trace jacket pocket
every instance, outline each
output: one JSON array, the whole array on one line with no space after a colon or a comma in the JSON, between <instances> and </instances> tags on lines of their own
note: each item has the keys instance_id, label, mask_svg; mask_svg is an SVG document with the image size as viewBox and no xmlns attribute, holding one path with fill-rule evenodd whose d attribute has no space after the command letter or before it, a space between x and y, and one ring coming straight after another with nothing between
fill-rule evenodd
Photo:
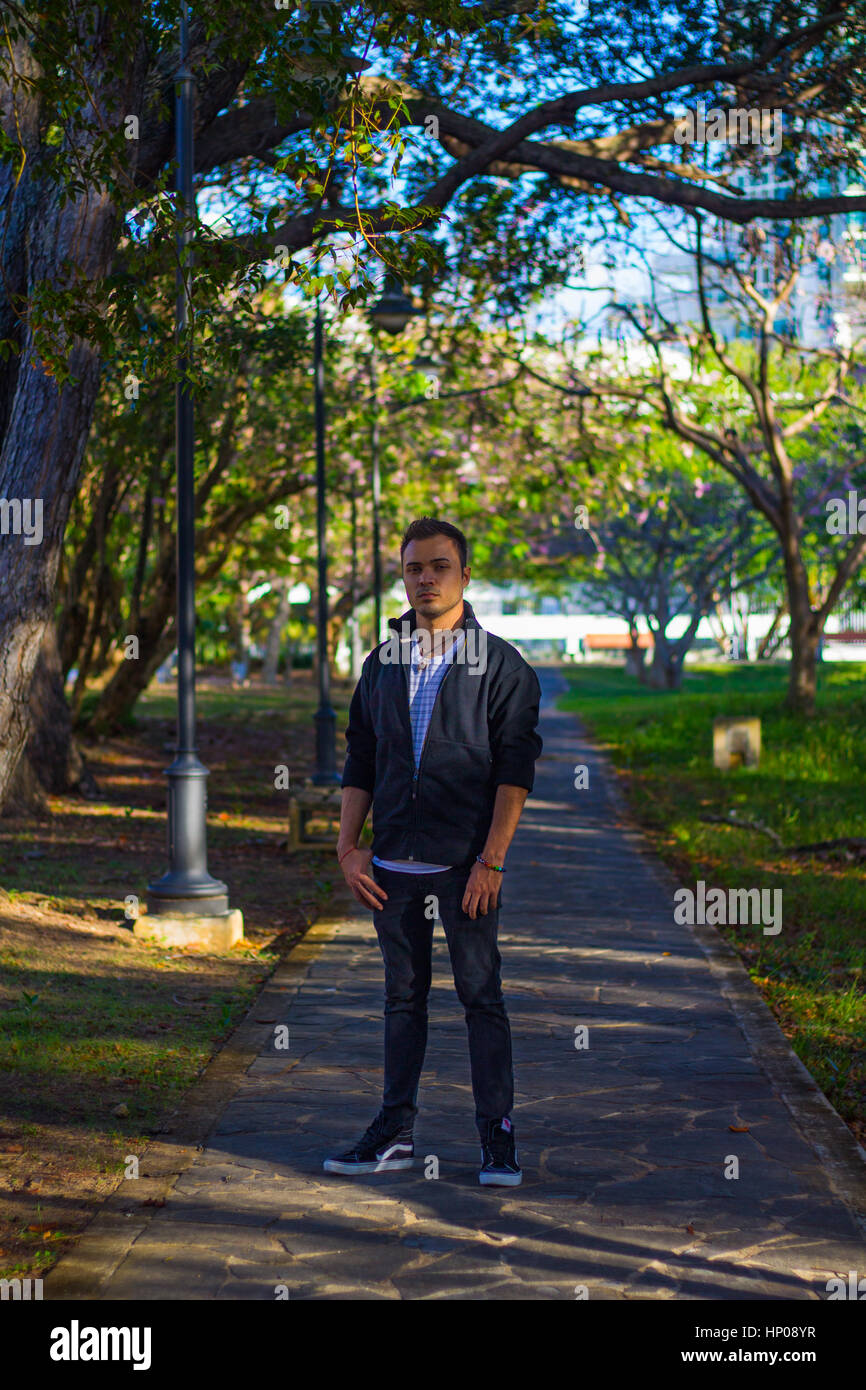
<instances>
[{"instance_id":1,"label":"jacket pocket","mask_svg":"<svg viewBox=\"0 0 866 1390\"><path fill-rule=\"evenodd\" d=\"M485 827L490 814L492 769L492 752L487 744L462 743L442 738L428 739L419 781L419 818L422 829L433 831L438 822L449 829L456 829L472 839L481 824Z\"/></svg>"},{"instance_id":2,"label":"jacket pocket","mask_svg":"<svg viewBox=\"0 0 866 1390\"><path fill-rule=\"evenodd\" d=\"M382 738L377 741L375 784L372 809L374 834L392 832L408 835L412 828L414 809L411 793L413 788L412 775L414 768L411 753L407 751L404 738Z\"/></svg>"}]
</instances>

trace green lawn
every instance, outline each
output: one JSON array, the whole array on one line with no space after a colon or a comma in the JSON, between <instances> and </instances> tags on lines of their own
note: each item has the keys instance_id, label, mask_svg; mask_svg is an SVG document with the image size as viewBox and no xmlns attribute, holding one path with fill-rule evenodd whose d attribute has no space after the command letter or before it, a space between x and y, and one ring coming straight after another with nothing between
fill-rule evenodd
<instances>
[{"instance_id":1,"label":"green lawn","mask_svg":"<svg viewBox=\"0 0 866 1390\"><path fill-rule=\"evenodd\" d=\"M703 820L732 813L777 832L785 848L841 837L866 837L866 795L861 757L866 731L866 666L860 663L825 664L821 672L817 714L811 721L794 717L782 709L788 671L782 665L688 667L681 692L655 692L642 688L620 669L589 667L567 671L572 689L559 705L577 712L610 755L623 780L633 811L684 886L701 877L712 886L783 889L783 926L778 936L766 936L755 925L719 927L740 953L801 1059L863 1143L866 1134L866 865L844 857L784 858L769 835ZM755 714L762 720L762 757L758 768L719 773L712 764L712 723L717 714Z\"/></svg>"}]
</instances>

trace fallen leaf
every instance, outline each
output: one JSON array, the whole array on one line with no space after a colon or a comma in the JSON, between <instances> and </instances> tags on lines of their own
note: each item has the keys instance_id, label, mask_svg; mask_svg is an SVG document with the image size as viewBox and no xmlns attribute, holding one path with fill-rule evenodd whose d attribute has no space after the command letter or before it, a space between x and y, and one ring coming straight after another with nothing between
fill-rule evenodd
<instances>
[{"instance_id":1,"label":"fallen leaf","mask_svg":"<svg viewBox=\"0 0 866 1390\"><path fill-rule=\"evenodd\" d=\"M729 1125L729 1131L737 1133L746 1133L750 1132L748 1126L739 1126Z\"/></svg>"},{"instance_id":2,"label":"fallen leaf","mask_svg":"<svg viewBox=\"0 0 866 1390\"><path fill-rule=\"evenodd\" d=\"M691 1225L686 1226L686 1231L690 1234L694 1235L696 1233L694 1229Z\"/></svg>"}]
</instances>

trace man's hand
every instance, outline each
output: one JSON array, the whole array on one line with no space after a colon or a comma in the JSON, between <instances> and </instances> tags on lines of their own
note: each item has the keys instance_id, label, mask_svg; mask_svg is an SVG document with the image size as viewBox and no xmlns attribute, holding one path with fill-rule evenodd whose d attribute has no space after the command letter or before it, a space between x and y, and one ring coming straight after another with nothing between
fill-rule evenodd
<instances>
[{"instance_id":1,"label":"man's hand","mask_svg":"<svg viewBox=\"0 0 866 1390\"><path fill-rule=\"evenodd\" d=\"M467 883L462 903L463 910L472 920L494 909L497 902L501 884L502 873L487 868L477 861L473 866Z\"/></svg>"},{"instance_id":2,"label":"man's hand","mask_svg":"<svg viewBox=\"0 0 866 1390\"><path fill-rule=\"evenodd\" d=\"M383 908L383 900L387 900L388 895L367 872L372 859L372 850L356 849L347 853L340 864L345 880L357 901L379 910Z\"/></svg>"}]
</instances>

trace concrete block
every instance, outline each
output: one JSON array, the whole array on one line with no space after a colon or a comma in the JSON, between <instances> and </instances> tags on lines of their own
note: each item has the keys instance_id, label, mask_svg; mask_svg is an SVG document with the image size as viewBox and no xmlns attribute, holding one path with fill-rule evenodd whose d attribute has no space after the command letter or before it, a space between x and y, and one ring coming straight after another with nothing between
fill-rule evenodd
<instances>
[{"instance_id":1,"label":"concrete block","mask_svg":"<svg viewBox=\"0 0 866 1390\"><path fill-rule=\"evenodd\" d=\"M209 916L167 916L145 913L137 918L134 925L134 936L147 939L159 939L172 946L201 946L213 950L228 950L243 939L243 915L239 909L232 909L226 913Z\"/></svg>"},{"instance_id":2,"label":"concrete block","mask_svg":"<svg viewBox=\"0 0 866 1390\"><path fill-rule=\"evenodd\" d=\"M739 766L757 766L760 758L761 740L761 718L745 716L726 717L718 715L713 722L713 755L714 765L723 772Z\"/></svg>"}]
</instances>

